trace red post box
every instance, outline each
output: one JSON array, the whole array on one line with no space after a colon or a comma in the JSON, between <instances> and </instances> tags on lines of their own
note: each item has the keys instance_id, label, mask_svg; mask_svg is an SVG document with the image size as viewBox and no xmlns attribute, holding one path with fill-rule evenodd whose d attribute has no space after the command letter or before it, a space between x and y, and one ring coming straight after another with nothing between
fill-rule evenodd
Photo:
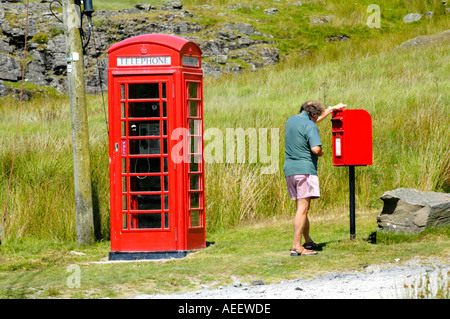
<instances>
[{"instance_id":1,"label":"red post box","mask_svg":"<svg viewBox=\"0 0 450 319\"><path fill-rule=\"evenodd\" d=\"M366 111L361 109L341 109L333 112L332 123L333 147L333 165L336 166L359 166L372 165L372 123L370 114Z\"/></svg>"},{"instance_id":2,"label":"red post box","mask_svg":"<svg viewBox=\"0 0 450 319\"><path fill-rule=\"evenodd\" d=\"M358 109L341 109L333 111L332 120L333 156L333 166L349 166L349 186L350 194L349 198L350 208L350 239L356 238L355 231L355 166L361 166L372 165L373 161L372 144L372 123L370 114L367 111Z\"/></svg>"},{"instance_id":3,"label":"red post box","mask_svg":"<svg viewBox=\"0 0 450 319\"><path fill-rule=\"evenodd\" d=\"M110 259L149 259L173 257L183 257L191 250L205 247L205 211L203 145L203 81L201 65L201 50L195 43L170 35L151 34L133 37L115 44L109 48L108 88L109 108L110 201L111 243ZM172 149L184 142L184 161L179 161L179 154L172 156ZM187 132L187 142L172 134L177 128Z\"/></svg>"}]
</instances>

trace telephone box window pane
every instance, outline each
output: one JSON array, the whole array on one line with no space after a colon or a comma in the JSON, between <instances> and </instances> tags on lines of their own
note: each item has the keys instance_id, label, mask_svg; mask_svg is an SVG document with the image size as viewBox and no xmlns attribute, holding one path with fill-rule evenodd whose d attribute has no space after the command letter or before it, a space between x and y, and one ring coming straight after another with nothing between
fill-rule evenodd
<instances>
[{"instance_id":1,"label":"telephone box window pane","mask_svg":"<svg viewBox=\"0 0 450 319\"><path fill-rule=\"evenodd\" d=\"M159 97L159 87L158 83L132 83L128 84L128 98L131 99L158 99Z\"/></svg>"},{"instance_id":2,"label":"telephone box window pane","mask_svg":"<svg viewBox=\"0 0 450 319\"><path fill-rule=\"evenodd\" d=\"M168 172L168 158L166 157L163 159L164 163L164 169L163 167L164 172Z\"/></svg>"},{"instance_id":3,"label":"telephone box window pane","mask_svg":"<svg viewBox=\"0 0 450 319\"><path fill-rule=\"evenodd\" d=\"M130 190L134 192L134 191L141 192L151 191L153 192L157 191L161 192L161 176L130 176Z\"/></svg>"},{"instance_id":4,"label":"telephone box window pane","mask_svg":"<svg viewBox=\"0 0 450 319\"><path fill-rule=\"evenodd\" d=\"M163 120L163 136L167 136L167 120Z\"/></svg>"},{"instance_id":5,"label":"telephone box window pane","mask_svg":"<svg viewBox=\"0 0 450 319\"><path fill-rule=\"evenodd\" d=\"M198 120L193 119L189 120L189 131L191 135L199 135L200 133L201 120Z\"/></svg>"},{"instance_id":6,"label":"telephone box window pane","mask_svg":"<svg viewBox=\"0 0 450 319\"><path fill-rule=\"evenodd\" d=\"M123 195L122 198L123 196L122 205L122 210L124 211L128 210L127 199L127 195Z\"/></svg>"},{"instance_id":7,"label":"telephone box window pane","mask_svg":"<svg viewBox=\"0 0 450 319\"><path fill-rule=\"evenodd\" d=\"M197 190L201 189L199 187L199 175L190 175L190 190Z\"/></svg>"},{"instance_id":8,"label":"telephone box window pane","mask_svg":"<svg viewBox=\"0 0 450 319\"><path fill-rule=\"evenodd\" d=\"M198 102L196 101L189 101L189 116L193 117L197 117L198 115Z\"/></svg>"},{"instance_id":9,"label":"telephone box window pane","mask_svg":"<svg viewBox=\"0 0 450 319\"><path fill-rule=\"evenodd\" d=\"M164 191L168 191L168 177L166 174L164 177Z\"/></svg>"},{"instance_id":10,"label":"telephone box window pane","mask_svg":"<svg viewBox=\"0 0 450 319\"><path fill-rule=\"evenodd\" d=\"M135 214L136 223L134 228L141 229L161 229L161 214L159 213L142 213L138 214Z\"/></svg>"},{"instance_id":11,"label":"telephone box window pane","mask_svg":"<svg viewBox=\"0 0 450 319\"><path fill-rule=\"evenodd\" d=\"M126 158L122 158L122 173L126 173L127 172L126 163Z\"/></svg>"},{"instance_id":12,"label":"telephone box window pane","mask_svg":"<svg viewBox=\"0 0 450 319\"><path fill-rule=\"evenodd\" d=\"M128 229L128 214L123 214L123 229Z\"/></svg>"},{"instance_id":13,"label":"telephone box window pane","mask_svg":"<svg viewBox=\"0 0 450 319\"><path fill-rule=\"evenodd\" d=\"M200 170L200 166L199 164L201 160L201 155L197 156L191 156L190 167L190 172L199 172Z\"/></svg>"},{"instance_id":14,"label":"telephone box window pane","mask_svg":"<svg viewBox=\"0 0 450 319\"><path fill-rule=\"evenodd\" d=\"M190 196L190 208L199 208L199 193L191 193Z\"/></svg>"},{"instance_id":15,"label":"telephone box window pane","mask_svg":"<svg viewBox=\"0 0 450 319\"><path fill-rule=\"evenodd\" d=\"M163 139L163 154L166 155L168 154L167 147L167 139Z\"/></svg>"},{"instance_id":16,"label":"telephone box window pane","mask_svg":"<svg viewBox=\"0 0 450 319\"><path fill-rule=\"evenodd\" d=\"M127 192L127 178L128 177L124 176L122 177L123 181L123 184L122 182L123 187L122 191L125 192Z\"/></svg>"},{"instance_id":17,"label":"telephone box window pane","mask_svg":"<svg viewBox=\"0 0 450 319\"><path fill-rule=\"evenodd\" d=\"M189 98L197 98L197 92L198 84L194 82L189 82Z\"/></svg>"},{"instance_id":18,"label":"telephone box window pane","mask_svg":"<svg viewBox=\"0 0 450 319\"><path fill-rule=\"evenodd\" d=\"M164 195L164 210L168 210L169 208L169 206L168 195Z\"/></svg>"},{"instance_id":19,"label":"telephone box window pane","mask_svg":"<svg viewBox=\"0 0 450 319\"><path fill-rule=\"evenodd\" d=\"M158 157L147 157L145 158L130 158L130 173L160 173L161 171L161 166L160 161L162 160Z\"/></svg>"},{"instance_id":20,"label":"telephone box window pane","mask_svg":"<svg viewBox=\"0 0 450 319\"><path fill-rule=\"evenodd\" d=\"M154 117L160 117L160 106L159 102L129 102L128 105L129 118Z\"/></svg>"},{"instance_id":21,"label":"telephone box window pane","mask_svg":"<svg viewBox=\"0 0 450 319\"><path fill-rule=\"evenodd\" d=\"M195 153L199 153L199 147L200 137L191 137L190 142L190 148L191 154Z\"/></svg>"},{"instance_id":22,"label":"telephone box window pane","mask_svg":"<svg viewBox=\"0 0 450 319\"><path fill-rule=\"evenodd\" d=\"M159 136L160 134L160 121L158 120L156 121L136 121L130 122L129 132L129 136Z\"/></svg>"},{"instance_id":23,"label":"telephone box window pane","mask_svg":"<svg viewBox=\"0 0 450 319\"><path fill-rule=\"evenodd\" d=\"M191 211L191 227L199 227L200 225L200 212L198 211Z\"/></svg>"},{"instance_id":24,"label":"telephone box window pane","mask_svg":"<svg viewBox=\"0 0 450 319\"><path fill-rule=\"evenodd\" d=\"M132 205L138 210L161 210L161 195L133 195L132 197L131 195L132 202L135 202L135 205Z\"/></svg>"},{"instance_id":25,"label":"telephone box window pane","mask_svg":"<svg viewBox=\"0 0 450 319\"><path fill-rule=\"evenodd\" d=\"M121 104L121 118L125 118L126 117L125 108L125 104L123 101Z\"/></svg>"},{"instance_id":26,"label":"telephone box window pane","mask_svg":"<svg viewBox=\"0 0 450 319\"><path fill-rule=\"evenodd\" d=\"M130 154L134 155L147 154L160 154L160 140L158 139L138 139L134 140L130 140Z\"/></svg>"},{"instance_id":27,"label":"telephone box window pane","mask_svg":"<svg viewBox=\"0 0 450 319\"><path fill-rule=\"evenodd\" d=\"M125 84L121 84L121 99L124 100L125 98Z\"/></svg>"},{"instance_id":28,"label":"telephone box window pane","mask_svg":"<svg viewBox=\"0 0 450 319\"><path fill-rule=\"evenodd\" d=\"M167 106L166 102L163 102L163 117L167 117Z\"/></svg>"},{"instance_id":29,"label":"telephone box window pane","mask_svg":"<svg viewBox=\"0 0 450 319\"><path fill-rule=\"evenodd\" d=\"M162 83L162 98L165 99L166 97L166 83Z\"/></svg>"},{"instance_id":30,"label":"telephone box window pane","mask_svg":"<svg viewBox=\"0 0 450 319\"><path fill-rule=\"evenodd\" d=\"M125 137L126 135L126 124L123 120L121 123L121 125L122 129L121 127L122 135L120 136Z\"/></svg>"},{"instance_id":31,"label":"telephone box window pane","mask_svg":"<svg viewBox=\"0 0 450 319\"><path fill-rule=\"evenodd\" d=\"M164 213L164 218L165 222L164 224L164 228L167 229L169 228L169 213Z\"/></svg>"}]
</instances>

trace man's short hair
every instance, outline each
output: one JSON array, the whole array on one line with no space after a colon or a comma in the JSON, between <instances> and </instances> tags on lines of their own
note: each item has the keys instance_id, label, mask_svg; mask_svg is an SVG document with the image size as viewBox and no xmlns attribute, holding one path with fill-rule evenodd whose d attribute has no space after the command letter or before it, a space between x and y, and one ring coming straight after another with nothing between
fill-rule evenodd
<instances>
[{"instance_id":1,"label":"man's short hair","mask_svg":"<svg viewBox=\"0 0 450 319\"><path fill-rule=\"evenodd\" d=\"M320 116L323 112L325 108L324 107L320 102L314 101L306 101L301 107L299 112L300 114L303 110L307 112L310 116L311 117L315 117Z\"/></svg>"}]
</instances>

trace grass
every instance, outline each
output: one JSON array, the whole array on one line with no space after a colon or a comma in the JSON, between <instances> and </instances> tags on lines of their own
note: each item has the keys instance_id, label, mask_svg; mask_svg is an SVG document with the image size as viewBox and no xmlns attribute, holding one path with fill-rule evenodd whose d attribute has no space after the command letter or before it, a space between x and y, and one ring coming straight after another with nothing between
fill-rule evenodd
<instances>
[{"instance_id":1,"label":"grass","mask_svg":"<svg viewBox=\"0 0 450 319\"><path fill-rule=\"evenodd\" d=\"M210 244L207 248L196 252L183 259L163 261L140 261L124 263L99 263L106 257L109 250L109 242L100 242L88 247L77 247L73 244L26 238L7 241L1 248L2 262L0 266L0 298L125 298L140 294L167 293L198 289L205 285L212 288L227 285L237 280L243 283L261 280L270 283L299 278L311 278L329 272L364 272L369 267L383 267L394 264L399 265L411 259L436 260L448 261L450 227L430 229L418 235L400 236L379 233L374 237L376 211L358 211L356 220L357 230L357 240L349 240L347 211L311 216L312 234L321 247L319 255L307 258L288 257L292 236L291 220L283 218L245 224L238 228L208 234L207 240ZM80 287L74 287L70 285L74 267L79 267ZM74 251L85 254L78 256Z\"/></svg>"}]
</instances>

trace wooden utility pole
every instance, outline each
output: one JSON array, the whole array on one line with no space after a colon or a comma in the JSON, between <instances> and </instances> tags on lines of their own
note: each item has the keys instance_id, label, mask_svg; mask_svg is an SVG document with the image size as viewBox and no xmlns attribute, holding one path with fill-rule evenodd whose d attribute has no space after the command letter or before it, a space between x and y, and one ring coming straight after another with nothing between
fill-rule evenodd
<instances>
[{"instance_id":1,"label":"wooden utility pole","mask_svg":"<svg viewBox=\"0 0 450 319\"><path fill-rule=\"evenodd\" d=\"M95 239L94 230L90 163L89 138L85 90L84 65L82 42L80 31L81 24L80 17L80 6L76 5L74 0L62 0L63 6L63 18L67 60L67 73L71 112L73 151L76 221L77 245L88 245L93 244Z\"/></svg>"}]
</instances>

